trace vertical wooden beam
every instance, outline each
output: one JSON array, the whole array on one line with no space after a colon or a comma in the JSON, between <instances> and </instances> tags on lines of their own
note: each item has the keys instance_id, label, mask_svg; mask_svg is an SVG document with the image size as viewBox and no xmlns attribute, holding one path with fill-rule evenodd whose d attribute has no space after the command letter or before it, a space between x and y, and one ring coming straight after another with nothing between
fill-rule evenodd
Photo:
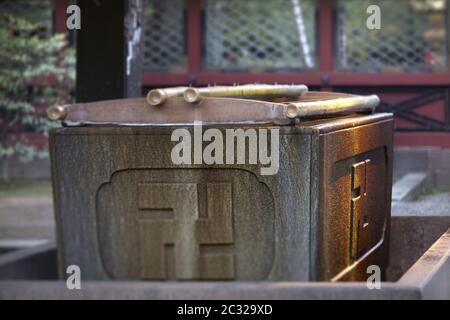
<instances>
[{"instance_id":1,"label":"vertical wooden beam","mask_svg":"<svg viewBox=\"0 0 450 320\"><path fill-rule=\"evenodd\" d=\"M141 39L143 35L143 11L144 7L143 0L129 0L126 2L125 21L125 47L124 49L126 53L125 70L125 97L140 97L142 94L141 82L142 64L142 60Z\"/></svg>"},{"instance_id":2,"label":"vertical wooden beam","mask_svg":"<svg viewBox=\"0 0 450 320\"><path fill-rule=\"evenodd\" d=\"M332 91L332 88L330 84L330 78L333 71L334 65L334 14L335 0L318 0L319 18L319 63L319 69L321 73L321 77L322 85L321 89L325 91Z\"/></svg>"},{"instance_id":3,"label":"vertical wooden beam","mask_svg":"<svg viewBox=\"0 0 450 320\"><path fill-rule=\"evenodd\" d=\"M197 74L201 71L202 67L202 0L186 0L187 8L187 56L188 66L189 82L194 85L197 81Z\"/></svg>"},{"instance_id":4,"label":"vertical wooden beam","mask_svg":"<svg viewBox=\"0 0 450 320\"><path fill-rule=\"evenodd\" d=\"M125 59L124 44L124 30L125 0L79 0L78 4L81 10L81 30L77 30L77 70L76 93L77 102L87 102L100 100L124 98L124 63Z\"/></svg>"},{"instance_id":5,"label":"vertical wooden beam","mask_svg":"<svg viewBox=\"0 0 450 320\"><path fill-rule=\"evenodd\" d=\"M138 63L137 54L131 61L127 60L129 51L129 43L135 35L135 28L140 27L139 23L134 23L133 15L138 14L137 8L142 0L77 0L81 10L81 30L77 30L77 65L76 96L78 102L85 102L101 100L125 98L131 96L140 95L139 77L134 76L135 71L140 73L137 67L129 67L129 63ZM132 43L132 47L138 47L140 43Z\"/></svg>"},{"instance_id":6,"label":"vertical wooden beam","mask_svg":"<svg viewBox=\"0 0 450 320\"><path fill-rule=\"evenodd\" d=\"M450 124L450 88L446 88L445 91L444 103L445 113L445 121L449 126Z\"/></svg>"},{"instance_id":7,"label":"vertical wooden beam","mask_svg":"<svg viewBox=\"0 0 450 320\"><path fill-rule=\"evenodd\" d=\"M67 7L71 4L71 0L53 0L54 16L54 32L57 33L63 33L67 32L66 24L67 16L67 12L66 14Z\"/></svg>"},{"instance_id":8,"label":"vertical wooden beam","mask_svg":"<svg viewBox=\"0 0 450 320\"><path fill-rule=\"evenodd\" d=\"M445 17L445 23L446 37L445 39L447 43L446 44L446 70L441 70L444 71L450 72L450 0L447 0L446 6Z\"/></svg>"}]
</instances>

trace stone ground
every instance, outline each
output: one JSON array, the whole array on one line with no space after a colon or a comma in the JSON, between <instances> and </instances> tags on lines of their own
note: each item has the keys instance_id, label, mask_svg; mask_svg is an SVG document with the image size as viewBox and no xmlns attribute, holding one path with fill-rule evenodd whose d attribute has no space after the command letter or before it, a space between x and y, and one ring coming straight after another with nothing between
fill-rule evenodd
<instances>
[{"instance_id":1,"label":"stone ground","mask_svg":"<svg viewBox=\"0 0 450 320\"><path fill-rule=\"evenodd\" d=\"M51 184L49 180L32 180L28 181L15 181L8 183L0 183L0 240L3 242L13 239L54 239L55 235L54 226L53 208L51 192Z\"/></svg>"},{"instance_id":2,"label":"stone ground","mask_svg":"<svg viewBox=\"0 0 450 320\"><path fill-rule=\"evenodd\" d=\"M0 198L0 239L52 239L55 237L52 197L40 196L38 197L14 197Z\"/></svg>"},{"instance_id":3,"label":"stone ground","mask_svg":"<svg viewBox=\"0 0 450 320\"><path fill-rule=\"evenodd\" d=\"M420 196L417 200L413 201L406 201L394 202L392 206L392 215L424 216L450 216L450 193L430 193L432 194L424 195Z\"/></svg>"}]
</instances>

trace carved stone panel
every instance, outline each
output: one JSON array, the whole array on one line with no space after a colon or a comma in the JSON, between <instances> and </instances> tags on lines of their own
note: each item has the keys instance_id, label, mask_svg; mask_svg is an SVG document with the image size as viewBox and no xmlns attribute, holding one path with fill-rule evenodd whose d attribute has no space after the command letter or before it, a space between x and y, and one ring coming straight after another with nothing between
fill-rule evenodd
<instances>
[{"instance_id":1,"label":"carved stone panel","mask_svg":"<svg viewBox=\"0 0 450 320\"><path fill-rule=\"evenodd\" d=\"M321 221L318 230L319 245L316 254L318 264L316 276L319 279L330 279L334 281L359 281L367 279L366 267L372 264L377 264L383 271L387 264L386 255L389 225L392 151L391 139L392 131L392 125L391 120L374 125L369 125L338 131L321 136L322 156L325 163L321 173L324 182L321 187L319 216Z\"/></svg>"},{"instance_id":2,"label":"carved stone panel","mask_svg":"<svg viewBox=\"0 0 450 320\"><path fill-rule=\"evenodd\" d=\"M382 240L381 232L382 230L382 224L378 230L372 230L375 223L371 220L376 219L376 212L370 208L369 204L372 194L367 191L371 189L368 185L368 181L370 181L370 168L371 160L367 159L352 166L352 188L351 211L351 221L350 252L351 262L355 261L366 253L378 242ZM372 242L370 235L378 232L379 238Z\"/></svg>"},{"instance_id":3,"label":"carved stone panel","mask_svg":"<svg viewBox=\"0 0 450 320\"><path fill-rule=\"evenodd\" d=\"M355 281L367 279L366 266L376 264L383 268L387 265L392 167L392 116L387 113L303 122L294 126L280 126L279 170L276 175L262 176L260 164L175 165L170 158L174 144L170 135L177 126L157 127L99 126L68 127L52 130L50 137L60 276L64 276L67 266L75 264L81 267L84 280L187 280L296 281ZM223 133L229 126L217 126Z\"/></svg>"},{"instance_id":4,"label":"carved stone panel","mask_svg":"<svg viewBox=\"0 0 450 320\"><path fill-rule=\"evenodd\" d=\"M269 273L273 262L274 250L274 207L273 198L267 186L260 182L255 175L247 171L230 169L132 169L118 172L112 175L111 180L100 187L97 193L96 202L97 223L102 226L98 231L100 251L104 268L110 277L116 279L175 279L179 280L202 279L265 279Z\"/></svg>"}]
</instances>

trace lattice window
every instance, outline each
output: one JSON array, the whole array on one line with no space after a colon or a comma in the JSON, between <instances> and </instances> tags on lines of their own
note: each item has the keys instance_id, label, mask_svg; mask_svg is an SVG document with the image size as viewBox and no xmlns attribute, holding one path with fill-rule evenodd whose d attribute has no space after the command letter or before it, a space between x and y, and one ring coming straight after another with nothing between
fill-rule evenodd
<instances>
[{"instance_id":1,"label":"lattice window","mask_svg":"<svg viewBox=\"0 0 450 320\"><path fill-rule=\"evenodd\" d=\"M312 69L316 67L315 0L273 0L269 1L259 0L206 0L205 5L206 20L205 25L205 49L206 55L205 65L206 69L221 70L251 70Z\"/></svg>"},{"instance_id":2,"label":"lattice window","mask_svg":"<svg viewBox=\"0 0 450 320\"><path fill-rule=\"evenodd\" d=\"M337 9L337 65L339 69L351 70L360 72L383 71L411 72L441 70L447 68L447 24L446 20L447 0L338 0ZM369 16L366 11L368 6L374 4L381 8L381 30L368 30L366 23Z\"/></svg>"},{"instance_id":3,"label":"lattice window","mask_svg":"<svg viewBox=\"0 0 450 320\"><path fill-rule=\"evenodd\" d=\"M52 0L0 0L0 13L4 13L9 14L20 17L27 20L37 24L39 28L35 31L42 36L47 36L52 33L53 29L53 4Z\"/></svg>"},{"instance_id":4,"label":"lattice window","mask_svg":"<svg viewBox=\"0 0 450 320\"><path fill-rule=\"evenodd\" d=\"M145 71L165 71L174 72L183 70L186 64L185 35L184 0L147 0L144 15L144 30L143 53L143 66Z\"/></svg>"}]
</instances>

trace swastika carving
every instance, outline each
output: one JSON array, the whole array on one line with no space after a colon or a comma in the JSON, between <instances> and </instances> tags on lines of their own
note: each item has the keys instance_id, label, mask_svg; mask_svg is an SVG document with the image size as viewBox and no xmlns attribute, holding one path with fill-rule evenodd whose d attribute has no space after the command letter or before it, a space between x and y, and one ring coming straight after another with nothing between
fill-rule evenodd
<instances>
[{"instance_id":1,"label":"swastika carving","mask_svg":"<svg viewBox=\"0 0 450 320\"><path fill-rule=\"evenodd\" d=\"M351 220L350 255L352 261L354 261L361 257L369 249L370 241L370 231L369 229L371 224L370 217L370 213L367 206L368 189L367 186L368 168L370 164L371 160L366 160L361 162L357 163L352 166L352 188L351 211Z\"/></svg>"},{"instance_id":2,"label":"swastika carving","mask_svg":"<svg viewBox=\"0 0 450 320\"><path fill-rule=\"evenodd\" d=\"M197 183L139 183L138 187L139 197L139 209L138 218L141 259L141 278L149 279L234 279L234 257L232 252L233 238L232 215L232 185L228 183L207 183L206 187L207 209L207 218L199 217L198 192Z\"/></svg>"},{"instance_id":3,"label":"swastika carving","mask_svg":"<svg viewBox=\"0 0 450 320\"><path fill-rule=\"evenodd\" d=\"M215 280L251 280L258 281L266 279L275 261L275 209L273 197L267 186L259 181L256 175L244 170L228 169L174 169L134 169L118 171L111 175L109 181L100 186L96 195L96 219L99 254L104 272L108 278L116 280L163 280L186 279Z\"/></svg>"}]
</instances>

